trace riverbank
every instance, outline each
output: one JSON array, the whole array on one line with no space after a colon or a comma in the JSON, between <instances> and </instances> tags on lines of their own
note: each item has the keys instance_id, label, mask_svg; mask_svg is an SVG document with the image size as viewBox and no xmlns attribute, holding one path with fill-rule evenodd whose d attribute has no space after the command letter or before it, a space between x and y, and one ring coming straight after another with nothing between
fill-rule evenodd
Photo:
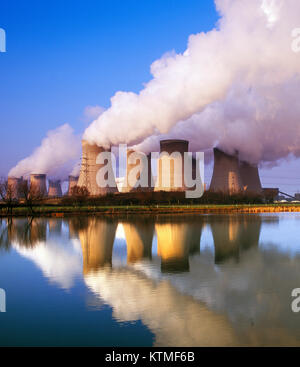
<instances>
[{"instance_id":1,"label":"riverbank","mask_svg":"<svg viewBox=\"0 0 300 367\"><path fill-rule=\"evenodd\" d=\"M0 217L6 217L10 216L14 217L35 216L39 216L60 217L76 215L107 215L130 214L151 214L155 215L164 214L170 214L174 215L181 214L221 214L244 213L269 213L292 212L300 212L300 204L271 204L251 205L240 204L236 205L160 205L144 206L140 205L122 206L83 206L79 207L71 206L35 206L33 214L30 209L26 207L16 207L12 209L12 213L8 215L6 209L2 209L0 212Z\"/></svg>"}]
</instances>

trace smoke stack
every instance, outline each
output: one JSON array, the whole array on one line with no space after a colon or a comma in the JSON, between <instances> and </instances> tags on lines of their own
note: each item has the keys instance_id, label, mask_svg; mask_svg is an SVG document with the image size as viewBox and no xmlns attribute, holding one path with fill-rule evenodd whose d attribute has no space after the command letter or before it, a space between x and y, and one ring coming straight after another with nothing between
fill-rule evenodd
<instances>
[{"instance_id":1,"label":"smoke stack","mask_svg":"<svg viewBox=\"0 0 300 367\"><path fill-rule=\"evenodd\" d=\"M70 175L69 178L68 193L69 196L73 195L72 194L72 189L77 185L79 178L78 176L74 176Z\"/></svg>"},{"instance_id":2,"label":"smoke stack","mask_svg":"<svg viewBox=\"0 0 300 367\"><path fill-rule=\"evenodd\" d=\"M150 154L146 156L144 153L135 151L129 148L127 151L126 174L124 184L121 192L147 191L151 191L153 190L151 182L152 181L151 168L151 156ZM145 183L144 181L141 177L145 177ZM139 173L135 174L136 170Z\"/></svg>"},{"instance_id":3,"label":"smoke stack","mask_svg":"<svg viewBox=\"0 0 300 367\"><path fill-rule=\"evenodd\" d=\"M44 174L31 174L30 177L30 189L34 191L36 193L40 195L45 196L47 195L46 179L46 175Z\"/></svg>"},{"instance_id":4,"label":"smoke stack","mask_svg":"<svg viewBox=\"0 0 300 367\"><path fill-rule=\"evenodd\" d=\"M184 153L188 152L188 148L189 142L185 140L175 140L160 140L160 151L162 155L158 160L158 176L155 191L185 191L186 189L184 182ZM176 156L170 157L172 153L177 153Z\"/></svg>"},{"instance_id":5,"label":"smoke stack","mask_svg":"<svg viewBox=\"0 0 300 367\"><path fill-rule=\"evenodd\" d=\"M82 160L79 179L77 185L80 187L86 187L88 190L90 195L94 196L105 195L109 193L114 193L118 191L115 181L114 186L110 187L100 187L97 182L97 174L100 168L107 166L107 163L101 164L96 163L97 158L100 153L105 152L110 152L110 151L96 145L91 145L86 141L82 139ZM112 171L112 167L110 166L110 167Z\"/></svg>"},{"instance_id":6,"label":"smoke stack","mask_svg":"<svg viewBox=\"0 0 300 367\"><path fill-rule=\"evenodd\" d=\"M261 195L262 193L262 187L259 175L258 166L256 165L252 165L247 162L244 161L240 162L240 172L244 188L247 193L252 193Z\"/></svg>"},{"instance_id":7,"label":"smoke stack","mask_svg":"<svg viewBox=\"0 0 300 367\"><path fill-rule=\"evenodd\" d=\"M10 195L10 197L13 199L19 199L21 195L20 194L20 187L23 181L23 178L9 177L8 176L7 187L8 185L7 190L9 190L9 194L8 192L5 194Z\"/></svg>"},{"instance_id":8,"label":"smoke stack","mask_svg":"<svg viewBox=\"0 0 300 367\"><path fill-rule=\"evenodd\" d=\"M217 148L214 148L214 165L213 174L210 186L210 191L217 192L222 192L231 194L243 191L243 185L240 173L239 167L238 152L235 153L235 155L230 155L224 152Z\"/></svg>"},{"instance_id":9,"label":"smoke stack","mask_svg":"<svg viewBox=\"0 0 300 367\"><path fill-rule=\"evenodd\" d=\"M61 184L60 180L49 180L48 197L62 197L62 193Z\"/></svg>"}]
</instances>

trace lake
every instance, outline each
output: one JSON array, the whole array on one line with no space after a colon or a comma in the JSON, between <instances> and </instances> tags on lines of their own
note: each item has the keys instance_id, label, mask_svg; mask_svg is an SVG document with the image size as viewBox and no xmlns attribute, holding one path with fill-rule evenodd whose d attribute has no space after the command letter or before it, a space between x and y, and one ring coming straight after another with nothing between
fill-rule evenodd
<instances>
[{"instance_id":1,"label":"lake","mask_svg":"<svg viewBox=\"0 0 300 367\"><path fill-rule=\"evenodd\" d=\"M0 224L0 287L6 291L6 312L0 312L0 346L291 346L300 346L300 314L292 311L292 290L300 287L300 213L271 214L160 216L153 217L144 215L118 218L84 216L65 218L46 218L2 220Z\"/></svg>"}]
</instances>

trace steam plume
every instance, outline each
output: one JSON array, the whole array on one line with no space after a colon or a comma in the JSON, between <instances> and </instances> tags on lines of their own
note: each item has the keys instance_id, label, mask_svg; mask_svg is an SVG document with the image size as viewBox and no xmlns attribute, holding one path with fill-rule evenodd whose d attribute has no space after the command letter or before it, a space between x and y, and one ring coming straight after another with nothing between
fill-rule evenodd
<instances>
[{"instance_id":1,"label":"steam plume","mask_svg":"<svg viewBox=\"0 0 300 367\"><path fill-rule=\"evenodd\" d=\"M47 174L57 178L65 178L73 168L75 160L80 156L80 139L74 135L73 130L67 123L55 129L48 132L46 138L43 139L40 146L34 150L34 152L28 157L22 160L13 168L9 171L9 176L20 177L22 176L27 177L32 173Z\"/></svg>"},{"instance_id":2,"label":"steam plume","mask_svg":"<svg viewBox=\"0 0 300 367\"><path fill-rule=\"evenodd\" d=\"M85 130L84 139L105 147L125 142L129 145L141 144L144 150L152 148L161 136L180 137L191 140L191 146L193 150L210 148L217 144L229 151L239 148L241 155L255 162L262 161L272 161L291 155L300 156L300 107L297 101L300 90L300 56L291 50L291 31L299 25L300 1L293 0L215 0L220 19L216 28L209 32L190 36L187 49L183 54L167 54L151 65L152 79L139 94L128 92L118 92L111 98L111 107L107 110Z\"/></svg>"}]
</instances>

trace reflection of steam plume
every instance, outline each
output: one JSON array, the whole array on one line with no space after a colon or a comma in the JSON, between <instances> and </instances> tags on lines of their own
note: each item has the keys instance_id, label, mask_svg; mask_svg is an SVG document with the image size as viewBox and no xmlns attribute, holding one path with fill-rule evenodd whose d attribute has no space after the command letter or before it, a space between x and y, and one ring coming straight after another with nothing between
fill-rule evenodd
<instances>
[{"instance_id":1,"label":"reflection of steam plume","mask_svg":"<svg viewBox=\"0 0 300 367\"><path fill-rule=\"evenodd\" d=\"M241 249L247 249L254 246L258 246L258 244L261 226L261 216L256 216L252 218L240 216L221 216L219 217L212 217L210 223L214 241L215 251L215 263L221 263L232 257L238 261Z\"/></svg>"},{"instance_id":2,"label":"reflection of steam plume","mask_svg":"<svg viewBox=\"0 0 300 367\"><path fill-rule=\"evenodd\" d=\"M120 321L131 321L139 319L155 333L155 346L227 346L238 345L238 340L233 331L227 319L223 316L209 310L203 304L199 303L189 296L184 295L173 287L167 282L163 282L155 283L138 273L125 269L100 270L93 274L85 276L85 281L88 287L103 301L110 305L113 309L113 316Z\"/></svg>"},{"instance_id":3,"label":"reflection of steam plume","mask_svg":"<svg viewBox=\"0 0 300 367\"><path fill-rule=\"evenodd\" d=\"M143 259L143 258L152 259L152 244L154 229L154 223L149 221L136 221L131 223L129 222L123 223L123 227L125 232L126 237L127 249L127 263L134 263Z\"/></svg>"},{"instance_id":4,"label":"reflection of steam plume","mask_svg":"<svg viewBox=\"0 0 300 367\"><path fill-rule=\"evenodd\" d=\"M81 243L83 256L83 273L87 274L92 271L95 271L100 268L106 266L112 266L112 256L113 246L117 223L107 220L95 218L88 218L88 223L87 227L80 230L79 233L79 238Z\"/></svg>"}]
</instances>

